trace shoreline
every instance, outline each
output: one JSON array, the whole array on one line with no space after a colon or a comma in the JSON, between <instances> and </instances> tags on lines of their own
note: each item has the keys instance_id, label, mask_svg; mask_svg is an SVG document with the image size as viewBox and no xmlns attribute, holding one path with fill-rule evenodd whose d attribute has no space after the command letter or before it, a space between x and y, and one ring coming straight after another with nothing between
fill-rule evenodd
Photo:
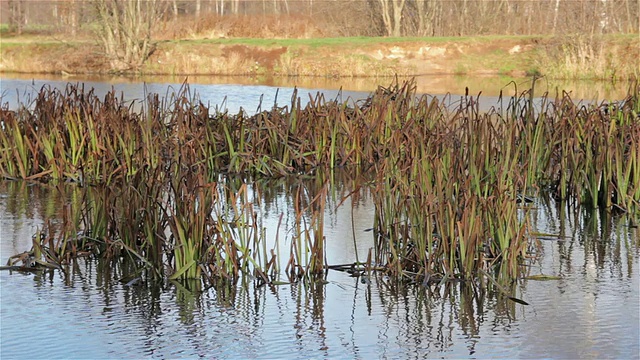
<instances>
[{"instance_id":1,"label":"shoreline","mask_svg":"<svg viewBox=\"0 0 640 360\"><path fill-rule=\"evenodd\" d=\"M123 75L149 76L153 75L190 76L204 75L270 77L373 78L456 75L525 77L530 76L545 76L550 79L574 79L627 80L637 78L640 73L640 38L633 35L604 36L590 42L566 38L543 36L496 36L457 38L346 38L324 39L252 39L248 38L190 39L157 42L157 48L139 71L119 73ZM110 75L106 60L100 54L100 50L96 43L88 40L63 42L46 37L12 37L2 36L0 44L0 73L17 73L75 75Z\"/></svg>"}]
</instances>

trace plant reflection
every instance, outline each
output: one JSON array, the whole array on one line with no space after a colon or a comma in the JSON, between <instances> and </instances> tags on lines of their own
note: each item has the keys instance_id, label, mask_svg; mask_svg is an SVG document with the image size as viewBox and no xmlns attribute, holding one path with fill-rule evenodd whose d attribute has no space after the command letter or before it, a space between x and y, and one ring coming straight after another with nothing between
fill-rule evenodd
<instances>
[{"instance_id":1,"label":"plant reflection","mask_svg":"<svg viewBox=\"0 0 640 360\"><path fill-rule=\"evenodd\" d=\"M126 256L110 260L82 258L71 261L59 271L45 271L34 274L35 287L49 287L59 278L66 287L77 288L82 297L76 299L79 312L89 305L100 307L102 316L114 322L121 316L132 317L141 325L149 338L155 335L160 324L175 319L191 337L209 338L216 319L232 322L229 329L249 338L279 328L274 334L293 334L298 352L312 348L329 358L336 347L341 347L354 356L358 355L363 342L375 347L382 358L403 355L411 357L447 353L462 337L469 355L475 355L480 337L495 333L510 333L524 317L523 307L507 297L520 297L531 281L527 279L499 283L508 291L506 295L486 280L466 281L448 281L432 284L398 282L378 272L363 273L351 278L349 273L331 270L311 280L285 284L258 285L248 277L237 282L222 277L193 281L155 280L144 275L135 259ZM590 286L596 286L598 280L632 277L635 258L640 254L640 240L637 227L625 215L578 208L542 197L530 213L532 224L542 232L554 235L553 239L540 236L538 250L542 256L532 259L523 275L528 276L544 269L555 271L561 277L581 276L591 280ZM4 217L15 219L13 230L16 235L28 219L42 225L42 219L51 219L52 228L62 224L70 206L78 206L88 189L32 186L22 182L0 182ZM321 192L326 181L318 177L307 179L284 178L252 187L253 199L270 219L277 218L299 202L301 207L311 207L313 198ZM333 185L328 193L326 211L329 225L338 222L337 204L349 193L348 187ZM366 175L358 175L359 179L335 173L328 175L330 185L364 181ZM295 217L285 215L283 234L296 224ZM229 179L231 188L239 189L246 182ZM357 203L371 195L357 192ZM398 350L387 349L390 340L398 344ZM99 299L89 296L91 289L98 289ZM301 188L308 196L293 196ZM564 288L566 280L559 280L555 286ZM351 241L343 241L343 248L354 246ZM412 353L398 354L400 348ZM534 294L528 301L537 301Z\"/></svg>"}]
</instances>

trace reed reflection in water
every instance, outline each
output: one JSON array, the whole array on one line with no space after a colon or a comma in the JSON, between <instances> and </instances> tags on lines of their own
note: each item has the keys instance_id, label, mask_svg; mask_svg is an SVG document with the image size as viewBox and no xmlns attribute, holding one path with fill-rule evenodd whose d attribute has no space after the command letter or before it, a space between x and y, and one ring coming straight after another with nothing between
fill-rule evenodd
<instances>
[{"instance_id":1,"label":"reed reflection in water","mask_svg":"<svg viewBox=\"0 0 640 360\"><path fill-rule=\"evenodd\" d=\"M0 350L3 358L84 358L129 357L304 358L384 358L465 357L637 358L640 346L638 306L640 302L638 268L640 249L638 233L623 216L579 210L575 211L552 201L537 200L531 220L540 232L557 234L557 239L540 239L539 257L527 267L526 275L560 275L560 280L541 281L522 279L513 287L514 294L530 303L529 307L517 304L496 293L463 282L426 287L393 282L383 276L351 277L345 272L329 271L325 283L308 283L256 287L254 282L213 284L165 282L129 282L133 264L126 259L108 262L82 258L72 263L65 272L53 271L31 274L0 272L0 307L1 311ZM7 257L30 246L30 236L46 217L61 220L64 204L79 202L81 188L71 187L65 191L19 182L0 182L0 244L3 263ZM329 263L352 259L354 246L347 229L351 229L351 208L326 206L327 256ZM290 212L292 204L288 194L285 180L278 185L271 183L255 195L261 196L265 227L272 228L281 214ZM358 200L357 245L361 254L372 244L371 235L361 230L374 214L367 196Z\"/></svg>"}]
</instances>

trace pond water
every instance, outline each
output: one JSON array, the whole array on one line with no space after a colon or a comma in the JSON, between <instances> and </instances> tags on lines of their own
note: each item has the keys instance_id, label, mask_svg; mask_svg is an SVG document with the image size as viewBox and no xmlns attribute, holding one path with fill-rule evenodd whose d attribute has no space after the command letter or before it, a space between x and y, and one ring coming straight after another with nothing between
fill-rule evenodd
<instances>
[{"instance_id":1,"label":"pond water","mask_svg":"<svg viewBox=\"0 0 640 360\"><path fill-rule=\"evenodd\" d=\"M389 358L603 358L635 359L640 358L640 233L626 217L585 210L568 210L564 205L538 199L529 215L538 232L558 235L555 240L540 240L539 257L528 265L528 275L544 274L561 277L551 281L518 280L514 295L530 304L526 307L490 292L479 292L461 283L432 287L393 284L383 276L373 276L367 281L339 271L329 271L326 285L241 286L188 290L175 283L128 285L118 280L126 271L124 264L108 264L93 260L80 260L70 270L31 274L0 272L0 359L67 358ZM31 248L31 238L46 218L57 217L64 204L75 201L74 189L63 194L54 188L16 182L0 181L0 261ZM353 263L357 252L362 259L373 244L372 232L363 231L373 226L373 203L364 195L353 208L348 201L343 207L327 206L325 221L328 264ZM227 96L227 103L253 109L264 91L263 102L275 100L275 88L267 86L199 85L213 105ZM293 212L285 190L273 184L271 197L262 199L260 213L268 231L267 238L273 238L279 217ZM39 90L40 81L2 79L2 93L33 86ZM104 89L122 85L122 91L145 88L138 84L104 84ZM147 84L147 92L166 93L167 84ZM348 186L338 179L332 187L339 193L349 193ZM291 95L292 88L279 90L279 96ZM51 78L41 83L59 84Z\"/></svg>"},{"instance_id":2,"label":"pond water","mask_svg":"<svg viewBox=\"0 0 640 360\"><path fill-rule=\"evenodd\" d=\"M250 90L254 88L288 88L319 89L332 91L341 89L352 92L369 92L375 90L379 85L386 86L392 82L393 78L351 78L347 79L326 77L278 77L264 78L260 77L199 75L183 76L144 76L134 77L110 76L67 76L38 74L34 81L34 75L24 74L2 74L2 79L8 83L1 88L11 89L8 81L55 83L75 83L79 82L119 86L147 84L172 84L178 86L186 81L190 84L209 85L243 85ZM415 76L417 92L436 95L448 93L462 95L467 87L470 94L476 95L480 92L486 96L498 96L501 91L510 95L517 91L528 89L531 83L531 78L516 78L501 76L437 76ZM621 99L627 95L630 84L623 81L615 82L560 80L551 80L543 77L536 82L537 94L548 92L553 97L557 91L567 91L572 98L596 101Z\"/></svg>"},{"instance_id":3,"label":"pond water","mask_svg":"<svg viewBox=\"0 0 640 360\"><path fill-rule=\"evenodd\" d=\"M40 75L36 78L21 74L3 74L0 86L0 104L8 103L11 110L19 103L29 103L43 86L62 89L68 84L84 84L85 89L94 89L96 94L102 96L112 89L129 100L140 100L145 98L146 94L155 93L167 97L173 92L180 90L186 81L192 94L197 94L204 104L234 113L238 112L240 108L252 115L261 104L262 109L269 109L275 102L280 106L290 105L294 88L298 88L298 94L303 104L320 92L327 99L337 99L341 101L357 101L365 98L380 85L387 86L393 82L392 78L374 79L364 78L344 79L299 77L260 79L244 77L196 76L183 77L161 76L131 78L102 76L77 78L54 75ZM467 90L470 96L479 97L480 106L485 110L499 106L499 96L502 91L505 98L521 93L531 87L531 78L449 76L421 76L415 78L416 90L419 94L427 94L444 99L447 104L454 105ZM578 81L551 81L543 78L536 81L535 95L547 94L551 99L566 90L575 101L596 102L622 100L627 94L630 84L625 82L612 83L608 82Z\"/></svg>"}]
</instances>

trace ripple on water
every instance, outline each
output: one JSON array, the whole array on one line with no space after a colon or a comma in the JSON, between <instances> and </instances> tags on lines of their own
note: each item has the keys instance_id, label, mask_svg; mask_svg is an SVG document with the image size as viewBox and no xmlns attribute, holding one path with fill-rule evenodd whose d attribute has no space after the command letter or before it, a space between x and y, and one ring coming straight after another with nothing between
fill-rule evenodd
<instances>
[{"instance_id":1,"label":"ripple on water","mask_svg":"<svg viewBox=\"0 0 640 360\"><path fill-rule=\"evenodd\" d=\"M201 295L187 293L170 285L163 289L140 286L127 287L121 283L98 276L97 266L80 267L66 279L59 273L41 275L0 272L0 354L2 359L65 358L195 358L417 358L436 357L459 358L639 358L640 298L637 245L632 240L614 238L609 242L593 242L579 235L562 243L544 242L543 257L531 270L563 277L555 281L524 281L516 286L517 296L529 302L529 307L489 297L480 301L463 295L459 286L428 291L418 287L394 287L381 277L374 277L368 284L341 272L329 271L327 286L308 287L301 284L241 289L232 296L219 294L211 288ZM5 257L7 230L1 222L0 245ZM334 240L327 249L339 250L340 242ZM16 240L12 231L9 246Z\"/></svg>"}]
</instances>

